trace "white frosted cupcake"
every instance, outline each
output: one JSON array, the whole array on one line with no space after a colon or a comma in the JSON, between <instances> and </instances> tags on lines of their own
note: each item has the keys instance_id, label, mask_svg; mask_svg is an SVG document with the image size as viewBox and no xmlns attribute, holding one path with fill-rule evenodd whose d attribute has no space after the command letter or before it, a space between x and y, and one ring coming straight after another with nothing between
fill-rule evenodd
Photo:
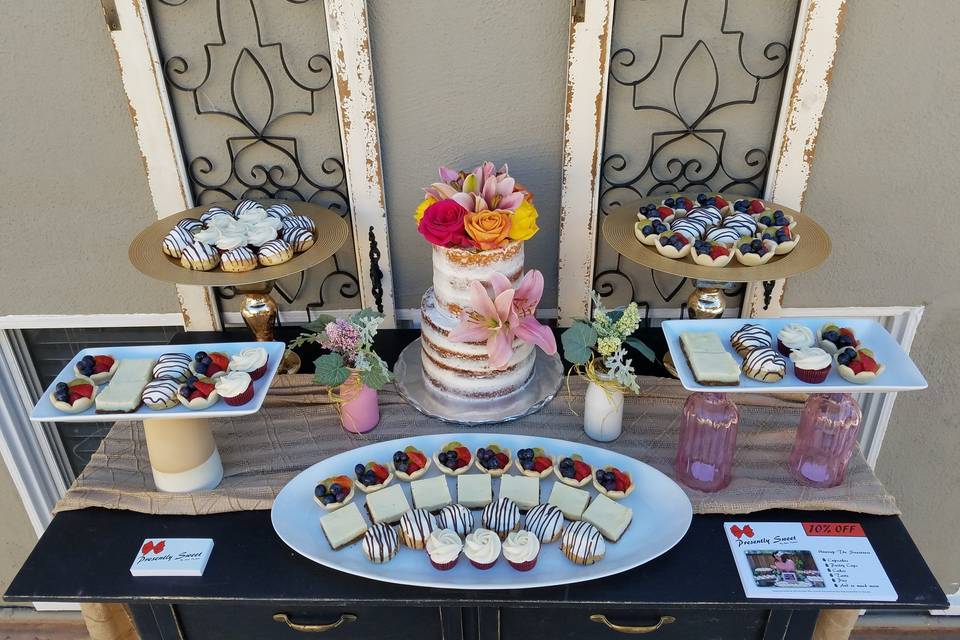
<instances>
[{"instance_id":1,"label":"white frosted cupcake","mask_svg":"<svg viewBox=\"0 0 960 640\"><path fill-rule=\"evenodd\" d=\"M228 367L229 371L240 371L248 373L252 380L257 380L263 376L266 371L268 362L268 354L265 348L259 347L250 347L242 350L238 353L230 357L229 363Z\"/></svg>"},{"instance_id":2,"label":"white frosted cupcake","mask_svg":"<svg viewBox=\"0 0 960 640\"><path fill-rule=\"evenodd\" d=\"M437 569L443 571L452 569L457 563L463 548L463 543L457 533L449 529L437 529L432 532L426 540L425 547L431 563Z\"/></svg>"},{"instance_id":3,"label":"white frosted cupcake","mask_svg":"<svg viewBox=\"0 0 960 640\"><path fill-rule=\"evenodd\" d=\"M830 354L817 347L809 347L795 350L790 354L790 358L793 363L795 376L804 383L819 384L825 380L831 369L833 360Z\"/></svg>"},{"instance_id":4,"label":"white frosted cupcake","mask_svg":"<svg viewBox=\"0 0 960 640\"><path fill-rule=\"evenodd\" d=\"M816 338L812 330L804 325L795 323L791 323L784 326L777 334L777 347L779 352L785 356L789 356L793 350L813 347L816 341Z\"/></svg>"},{"instance_id":5,"label":"white frosted cupcake","mask_svg":"<svg viewBox=\"0 0 960 640\"><path fill-rule=\"evenodd\" d=\"M538 537L529 531L522 530L509 533L502 545L502 552L504 557L513 568L519 571L529 571L536 565L541 546Z\"/></svg>"},{"instance_id":6,"label":"white frosted cupcake","mask_svg":"<svg viewBox=\"0 0 960 640\"><path fill-rule=\"evenodd\" d=\"M232 406L240 406L250 401L254 394L251 376L245 372L239 371L231 371L217 378L215 382L216 393L223 398L226 403Z\"/></svg>"},{"instance_id":7,"label":"white frosted cupcake","mask_svg":"<svg viewBox=\"0 0 960 640\"><path fill-rule=\"evenodd\" d=\"M488 529L480 528L466 536L464 543L464 553L472 565L477 568L483 570L489 569L494 566L501 553L502 544L499 535Z\"/></svg>"}]
</instances>

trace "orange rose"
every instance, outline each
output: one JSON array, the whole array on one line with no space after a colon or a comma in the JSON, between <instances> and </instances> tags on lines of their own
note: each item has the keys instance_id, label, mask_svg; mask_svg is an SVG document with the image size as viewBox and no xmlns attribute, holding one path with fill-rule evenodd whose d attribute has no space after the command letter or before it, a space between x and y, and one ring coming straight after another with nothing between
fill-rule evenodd
<instances>
[{"instance_id":1,"label":"orange rose","mask_svg":"<svg viewBox=\"0 0 960 640\"><path fill-rule=\"evenodd\" d=\"M498 248L506 244L511 225L510 211L487 211L467 213L464 220L466 233L476 242L481 251Z\"/></svg>"}]
</instances>

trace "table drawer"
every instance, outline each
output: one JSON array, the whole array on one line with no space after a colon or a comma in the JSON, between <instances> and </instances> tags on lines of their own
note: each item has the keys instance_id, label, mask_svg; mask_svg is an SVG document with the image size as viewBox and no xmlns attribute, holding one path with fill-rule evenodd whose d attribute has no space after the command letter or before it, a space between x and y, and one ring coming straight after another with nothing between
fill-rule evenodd
<instances>
[{"instance_id":1,"label":"table drawer","mask_svg":"<svg viewBox=\"0 0 960 640\"><path fill-rule=\"evenodd\" d=\"M507 640L530 638L547 638L551 640L620 639L641 634L653 640L726 640L732 638L750 640L763 638L768 612L760 610L722 611L705 609L653 610L602 609L591 607L585 608L530 609L500 609L500 639Z\"/></svg>"},{"instance_id":2,"label":"table drawer","mask_svg":"<svg viewBox=\"0 0 960 640\"><path fill-rule=\"evenodd\" d=\"M185 640L304 640L315 637L325 640L367 640L373 638L380 640L438 640L442 637L440 610L435 607L314 607L195 605L176 605L176 611ZM282 615L286 619L274 619Z\"/></svg>"}]
</instances>

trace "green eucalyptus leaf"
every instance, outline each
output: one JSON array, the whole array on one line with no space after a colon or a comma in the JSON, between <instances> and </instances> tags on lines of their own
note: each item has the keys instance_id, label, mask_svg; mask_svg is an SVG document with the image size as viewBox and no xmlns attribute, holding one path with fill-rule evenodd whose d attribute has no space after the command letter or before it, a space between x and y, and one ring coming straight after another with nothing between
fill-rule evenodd
<instances>
[{"instance_id":1,"label":"green eucalyptus leaf","mask_svg":"<svg viewBox=\"0 0 960 640\"><path fill-rule=\"evenodd\" d=\"M352 315L350 321L355 324L359 323L360 320L367 318L379 318L383 317L383 315L369 308L365 308L358 311Z\"/></svg>"},{"instance_id":2,"label":"green eucalyptus leaf","mask_svg":"<svg viewBox=\"0 0 960 640\"><path fill-rule=\"evenodd\" d=\"M315 369L314 382L325 386L334 387L341 385L347 380L350 374L350 370L345 366L342 356L337 353L332 353L321 356L314 361Z\"/></svg>"},{"instance_id":3,"label":"green eucalyptus leaf","mask_svg":"<svg viewBox=\"0 0 960 640\"><path fill-rule=\"evenodd\" d=\"M625 339L626 344L634 349L651 362L654 362L656 357L654 352L643 342L635 337L631 336Z\"/></svg>"},{"instance_id":4,"label":"green eucalyptus leaf","mask_svg":"<svg viewBox=\"0 0 960 640\"><path fill-rule=\"evenodd\" d=\"M590 359L592 354L591 350L597 343L597 332L590 324L577 320L561 335L564 357L570 362L576 364L586 364Z\"/></svg>"},{"instance_id":5,"label":"green eucalyptus leaf","mask_svg":"<svg viewBox=\"0 0 960 640\"><path fill-rule=\"evenodd\" d=\"M305 326L305 329L310 331L319 332L323 331L328 324L335 321L335 317L328 314L321 314Z\"/></svg>"},{"instance_id":6,"label":"green eucalyptus leaf","mask_svg":"<svg viewBox=\"0 0 960 640\"><path fill-rule=\"evenodd\" d=\"M389 371L378 358L378 362L372 362L371 369L360 373L361 380L364 384L372 389L379 390L383 388L390 380L391 375Z\"/></svg>"}]
</instances>

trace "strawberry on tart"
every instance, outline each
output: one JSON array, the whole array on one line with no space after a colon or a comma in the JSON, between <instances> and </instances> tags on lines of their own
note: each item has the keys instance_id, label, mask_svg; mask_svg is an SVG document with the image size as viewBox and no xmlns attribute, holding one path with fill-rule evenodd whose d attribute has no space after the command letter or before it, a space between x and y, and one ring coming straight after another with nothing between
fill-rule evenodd
<instances>
[{"instance_id":1,"label":"strawberry on tart","mask_svg":"<svg viewBox=\"0 0 960 640\"><path fill-rule=\"evenodd\" d=\"M581 487L591 482L592 473L592 469L590 465L583 461L582 457L577 454L573 454L562 458L558 457L554 458L554 472L557 478L563 483L575 487Z\"/></svg>"},{"instance_id":2,"label":"strawberry on tart","mask_svg":"<svg viewBox=\"0 0 960 640\"><path fill-rule=\"evenodd\" d=\"M102 384L110 380L114 374L119 364L119 362L112 356L105 354L92 355L88 354L78 361L74 368L75 374L80 376L87 377L97 384Z\"/></svg>"},{"instance_id":3,"label":"strawberry on tart","mask_svg":"<svg viewBox=\"0 0 960 640\"><path fill-rule=\"evenodd\" d=\"M89 377L80 376L67 382L58 382L50 396L51 404L57 409L66 413L78 413L91 407L98 392L96 384Z\"/></svg>"},{"instance_id":4,"label":"strawberry on tart","mask_svg":"<svg viewBox=\"0 0 960 640\"><path fill-rule=\"evenodd\" d=\"M229 357L226 353L218 352L208 353L203 351L199 351L195 354L194 359L190 364L190 369L195 375L211 378L215 378L225 374L227 372L229 364Z\"/></svg>"},{"instance_id":5,"label":"strawberry on tart","mask_svg":"<svg viewBox=\"0 0 960 640\"><path fill-rule=\"evenodd\" d=\"M472 462L472 457L468 449L459 442L453 441L446 444L437 452L433 455L433 460L441 472L448 475L461 475L469 470Z\"/></svg>"},{"instance_id":6,"label":"strawberry on tart","mask_svg":"<svg viewBox=\"0 0 960 640\"><path fill-rule=\"evenodd\" d=\"M214 381L208 378L203 377L191 376L186 382L179 387L178 393L177 397L181 404L192 410L203 410L213 405L220 399Z\"/></svg>"},{"instance_id":7,"label":"strawberry on tart","mask_svg":"<svg viewBox=\"0 0 960 640\"><path fill-rule=\"evenodd\" d=\"M409 482L418 478L425 474L427 469L430 465L430 459L421 451L412 446L407 446L404 450L395 452L392 459L394 471L398 479Z\"/></svg>"},{"instance_id":8,"label":"strawberry on tart","mask_svg":"<svg viewBox=\"0 0 960 640\"><path fill-rule=\"evenodd\" d=\"M835 356L838 367L838 372L846 381L858 384L866 384L871 382L885 371L885 365L877 362L874 352L866 348L843 347Z\"/></svg>"}]
</instances>

